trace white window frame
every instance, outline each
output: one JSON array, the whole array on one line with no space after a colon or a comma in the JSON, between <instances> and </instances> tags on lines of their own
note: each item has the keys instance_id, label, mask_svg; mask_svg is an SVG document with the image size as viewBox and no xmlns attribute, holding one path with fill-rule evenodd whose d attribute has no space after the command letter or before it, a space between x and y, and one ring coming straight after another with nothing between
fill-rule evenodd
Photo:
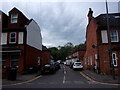
<instances>
[{"instance_id":1,"label":"white window frame","mask_svg":"<svg viewBox=\"0 0 120 90\"><path fill-rule=\"evenodd\" d=\"M107 30L102 30L101 33L102 43L108 43L108 41Z\"/></svg>"},{"instance_id":2,"label":"white window frame","mask_svg":"<svg viewBox=\"0 0 120 90\"><path fill-rule=\"evenodd\" d=\"M116 53L112 53L112 62L115 68L116 67L118 66L117 61L117 57ZM113 55L115 55L115 58L113 58ZM114 61L115 59L116 63L115 65Z\"/></svg>"},{"instance_id":3,"label":"white window frame","mask_svg":"<svg viewBox=\"0 0 120 90\"><path fill-rule=\"evenodd\" d=\"M0 22L2 22L2 15L0 13Z\"/></svg>"},{"instance_id":4,"label":"white window frame","mask_svg":"<svg viewBox=\"0 0 120 90\"><path fill-rule=\"evenodd\" d=\"M23 38L24 34L23 36L24 33L23 32L19 32L18 40L18 44L23 44Z\"/></svg>"},{"instance_id":5,"label":"white window frame","mask_svg":"<svg viewBox=\"0 0 120 90\"><path fill-rule=\"evenodd\" d=\"M15 44L16 42L16 32L12 32L10 33L9 42L11 44ZM11 42L11 34L14 33L15 33L15 42Z\"/></svg>"},{"instance_id":6,"label":"white window frame","mask_svg":"<svg viewBox=\"0 0 120 90\"><path fill-rule=\"evenodd\" d=\"M118 37L118 30L111 30L110 32L111 42L119 42ZM116 31L116 35L112 36L111 33L111 31ZM116 37L117 40L115 41L112 40L112 37Z\"/></svg>"},{"instance_id":7,"label":"white window frame","mask_svg":"<svg viewBox=\"0 0 120 90\"><path fill-rule=\"evenodd\" d=\"M7 43L7 33L1 33L1 45L6 45Z\"/></svg>"},{"instance_id":8,"label":"white window frame","mask_svg":"<svg viewBox=\"0 0 120 90\"><path fill-rule=\"evenodd\" d=\"M90 58L90 64L91 66L93 61L92 60L92 55Z\"/></svg>"},{"instance_id":9,"label":"white window frame","mask_svg":"<svg viewBox=\"0 0 120 90\"><path fill-rule=\"evenodd\" d=\"M14 13L15 14L11 14L11 23L17 23L18 21L18 14ZM12 16L15 15L17 16ZM14 22L14 20L15 20L15 21Z\"/></svg>"}]
</instances>

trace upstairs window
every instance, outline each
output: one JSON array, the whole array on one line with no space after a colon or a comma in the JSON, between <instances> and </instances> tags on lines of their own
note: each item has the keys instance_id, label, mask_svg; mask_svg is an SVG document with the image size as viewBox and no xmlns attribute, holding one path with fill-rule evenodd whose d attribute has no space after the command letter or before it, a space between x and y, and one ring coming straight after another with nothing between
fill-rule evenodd
<instances>
[{"instance_id":1,"label":"upstairs window","mask_svg":"<svg viewBox=\"0 0 120 90\"><path fill-rule=\"evenodd\" d=\"M11 32L10 35L10 42L8 42L13 44L16 43L16 32Z\"/></svg>"},{"instance_id":2,"label":"upstairs window","mask_svg":"<svg viewBox=\"0 0 120 90\"><path fill-rule=\"evenodd\" d=\"M11 14L11 23L17 23L18 21L18 14Z\"/></svg>"},{"instance_id":3,"label":"upstairs window","mask_svg":"<svg viewBox=\"0 0 120 90\"><path fill-rule=\"evenodd\" d=\"M108 39L107 32L106 30L103 30L101 31L102 43L108 43Z\"/></svg>"},{"instance_id":4,"label":"upstairs window","mask_svg":"<svg viewBox=\"0 0 120 90\"><path fill-rule=\"evenodd\" d=\"M118 31L116 30L111 30L110 33L111 38L111 42L118 42Z\"/></svg>"},{"instance_id":5,"label":"upstairs window","mask_svg":"<svg viewBox=\"0 0 120 90\"><path fill-rule=\"evenodd\" d=\"M23 44L23 32L19 32L18 37L18 44Z\"/></svg>"}]
</instances>

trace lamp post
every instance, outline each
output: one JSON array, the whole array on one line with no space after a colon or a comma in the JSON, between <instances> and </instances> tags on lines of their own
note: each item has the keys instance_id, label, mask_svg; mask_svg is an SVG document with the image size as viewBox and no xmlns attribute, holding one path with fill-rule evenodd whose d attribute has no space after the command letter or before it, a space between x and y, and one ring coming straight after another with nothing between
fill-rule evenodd
<instances>
[{"instance_id":1,"label":"lamp post","mask_svg":"<svg viewBox=\"0 0 120 90\"><path fill-rule=\"evenodd\" d=\"M106 1L106 6L107 18L107 22L108 34L108 38L109 50L108 48L110 62L110 66L112 73L113 79L115 79L114 67L112 59L112 55L111 42L110 29L109 21L108 8L107 0Z\"/></svg>"}]
</instances>

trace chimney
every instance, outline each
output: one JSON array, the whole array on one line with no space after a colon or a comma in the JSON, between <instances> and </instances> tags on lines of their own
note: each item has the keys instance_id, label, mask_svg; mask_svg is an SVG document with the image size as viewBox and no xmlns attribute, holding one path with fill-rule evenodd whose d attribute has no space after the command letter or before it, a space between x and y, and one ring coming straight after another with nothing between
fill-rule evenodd
<instances>
[{"instance_id":1,"label":"chimney","mask_svg":"<svg viewBox=\"0 0 120 90\"><path fill-rule=\"evenodd\" d=\"M90 22L93 16L93 12L91 8L89 8L89 12L87 16L88 16L88 24Z\"/></svg>"}]
</instances>

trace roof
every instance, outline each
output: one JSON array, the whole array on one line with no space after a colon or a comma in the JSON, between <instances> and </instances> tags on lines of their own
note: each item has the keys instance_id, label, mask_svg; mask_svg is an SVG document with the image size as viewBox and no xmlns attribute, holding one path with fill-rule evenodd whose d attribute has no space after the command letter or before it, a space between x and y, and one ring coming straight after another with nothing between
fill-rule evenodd
<instances>
[{"instance_id":1,"label":"roof","mask_svg":"<svg viewBox=\"0 0 120 90\"><path fill-rule=\"evenodd\" d=\"M46 46L42 45L42 49L43 51L48 50Z\"/></svg>"},{"instance_id":2,"label":"roof","mask_svg":"<svg viewBox=\"0 0 120 90\"><path fill-rule=\"evenodd\" d=\"M110 13L112 14L108 14L109 22L110 28L120 28L120 13ZM96 21L98 25L98 28L107 28L107 14L101 14L95 18Z\"/></svg>"}]
</instances>

